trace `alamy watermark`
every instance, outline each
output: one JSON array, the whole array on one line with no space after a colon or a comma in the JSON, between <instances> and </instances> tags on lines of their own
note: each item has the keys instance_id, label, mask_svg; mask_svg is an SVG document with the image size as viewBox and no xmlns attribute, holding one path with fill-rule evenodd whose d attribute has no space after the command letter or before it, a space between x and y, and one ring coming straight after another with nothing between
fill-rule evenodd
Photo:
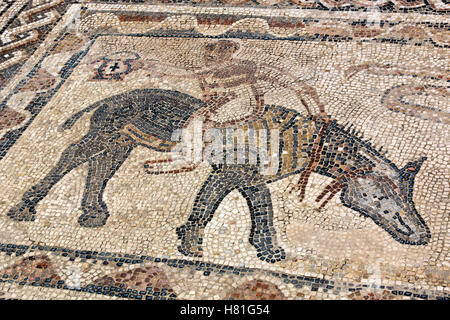
<instances>
[{"instance_id":1,"label":"alamy watermark","mask_svg":"<svg viewBox=\"0 0 450 320\"><path fill-rule=\"evenodd\" d=\"M204 161L207 161L213 164L240 165L252 165L258 167L261 175L272 175L276 174L279 165L280 135L279 129L262 128L262 129L250 126L243 128L204 128L204 123L200 120L194 120L189 128L174 130L170 140L177 143L171 151L171 162L186 165L197 165Z\"/></svg>"}]
</instances>

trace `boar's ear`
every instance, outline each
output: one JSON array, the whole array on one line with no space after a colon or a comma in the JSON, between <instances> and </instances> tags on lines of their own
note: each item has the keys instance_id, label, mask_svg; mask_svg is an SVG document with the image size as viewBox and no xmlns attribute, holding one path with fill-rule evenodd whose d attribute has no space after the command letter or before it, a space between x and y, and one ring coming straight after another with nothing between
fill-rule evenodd
<instances>
[{"instance_id":1,"label":"boar's ear","mask_svg":"<svg viewBox=\"0 0 450 320\"><path fill-rule=\"evenodd\" d=\"M400 170L399 175L402 180L406 182L413 182L415 177L423 163L427 158L426 157L422 157L421 159L416 161L407 163L404 167Z\"/></svg>"},{"instance_id":2,"label":"boar's ear","mask_svg":"<svg viewBox=\"0 0 450 320\"><path fill-rule=\"evenodd\" d=\"M348 184L343 187L343 188L341 192L340 199L342 204L347 207L351 209L354 209L359 211L357 205L358 203L355 198L355 192L357 192L358 191L354 189L356 185L354 185L349 186Z\"/></svg>"}]
</instances>

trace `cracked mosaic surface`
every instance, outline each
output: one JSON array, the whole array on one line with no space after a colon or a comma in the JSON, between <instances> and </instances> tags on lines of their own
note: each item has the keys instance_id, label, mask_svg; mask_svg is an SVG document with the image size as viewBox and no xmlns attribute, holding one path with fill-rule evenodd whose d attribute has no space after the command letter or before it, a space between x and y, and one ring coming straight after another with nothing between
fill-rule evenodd
<instances>
[{"instance_id":1,"label":"cracked mosaic surface","mask_svg":"<svg viewBox=\"0 0 450 320\"><path fill-rule=\"evenodd\" d=\"M0 121L0 299L366 299L448 299L449 266L449 178L448 41L447 4L443 1L235 1L170 4L151 1L134 4L119 4L106 1L1 1Z\"/></svg>"}]
</instances>

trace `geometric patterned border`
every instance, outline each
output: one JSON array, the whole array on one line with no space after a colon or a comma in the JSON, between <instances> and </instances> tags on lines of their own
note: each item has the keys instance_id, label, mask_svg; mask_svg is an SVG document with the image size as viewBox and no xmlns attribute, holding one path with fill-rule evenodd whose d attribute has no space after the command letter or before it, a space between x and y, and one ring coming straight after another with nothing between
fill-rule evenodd
<instances>
[{"instance_id":1,"label":"geometric patterned border","mask_svg":"<svg viewBox=\"0 0 450 320\"><path fill-rule=\"evenodd\" d=\"M17 1L5 0L0 3L0 89L14 75L58 21L71 3L116 3L120 2L129 3L129 1L93 0L84 1L70 0L23 0ZM170 4L174 6L188 4L199 6L212 6L216 7L229 6L243 6L259 8L269 7L274 8L281 8L294 10L298 9L311 9L319 11L343 11L392 12L417 12L434 15L446 14L450 12L450 6L446 0L258 0L201 0L197 1L185 0L181 2L172 0L136 0L132 3Z\"/></svg>"},{"instance_id":2,"label":"geometric patterned border","mask_svg":"<svg viewBox=\"0 0 450 320\"><path fill-rule=\"evenodd\" d=\"M163 257L137 256L132 254L124 254L109 252L86 251L55 247L35 245L25 246L10 244L0 244L0 252L4 252L8 255L37 255L44 252L57 256L68 257L72 261L87 261L91 263L114 264L119 267L123 265L135 265L148 263L163 264L173 268L184 268L202 272L205 277L213 273L220 275L233 275L242 277L246 275L256 275L260 277L272 277L281 279L286 284L291 284L298 288L307 288L312 291L320 290L324 292L335 290L346 291L350 294L366 289L370 289L370 285L341 282L310 276L293 275L285 273L255 268L241 267L235 267L226 265L181 259L170 259ZM130 290L103 285L88 285L76 288L69 286L61 280L53 284L47 279L37 279L17 280L7 274L0 274L0 282L16 283L20 285L53 288L64 290L71 290L130 299L169 300L176 298L175 294L161 295L155 295L151 287L147 291L135 292ZM450 296L447 292L418 290L403 286L387 286L381 285L379 289L386 291L391 295L410 297L423 300L450 300Z\"/></svg>"}]
</instances>

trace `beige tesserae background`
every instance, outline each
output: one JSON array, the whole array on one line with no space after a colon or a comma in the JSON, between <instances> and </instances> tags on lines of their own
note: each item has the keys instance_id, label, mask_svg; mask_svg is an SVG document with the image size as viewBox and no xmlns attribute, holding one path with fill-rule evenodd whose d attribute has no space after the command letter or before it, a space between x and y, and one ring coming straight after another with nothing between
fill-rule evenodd
<instances>
[{"instance_id":1,"label":"beige tesserae background","mask_svg":"<svg viewBox=\"0 0 450 320\"><path fill-rule=\"evenodd\" d=\"M411 273L422 275L421 284L424 288L448 285L448 258L449 182L448 125L435 119L432 115L395 108L395 98L380 99L387 91L399 86L442 86L444 81L395 70L408 70L432 59L435 63L427 72L444 69L450 62L439 48L352 41L344 42L297 41L239 39L240 50L235 54L235 58L267 64L295 77L315 89L328 114L342 124L351 124L377 147L383 146L389 160L400 167L423 156L427 158L416 178L414 189L414 202L419 213L430 227L432 238L427 246L410 246L400 244L371 220L342 205L337 196L321 211L314 199L331 180L313 173L307 187L305 201L299 202L297 196L287 192L289 186L297 181L298 176L293 176L269 185L274 206L275 226L278 240L287 253L287 260L272 264L260 261L248 240L251 223L246 200L236 191L231 192L223 201L206 229L203 242L204 254L199 260L230 265L367 282L374 274L380 281L407 283ZM207 38L138 37L117 34L98 38L67 80L0 162L0 185L5 186L0 195L0 243L37 244L70 248L188 259L177 251L178 241L175 229L187 220L196 195L211 169L206 162L193 171L178 174L148 175L144 168L145 161L166 159L168 155L138 146L106 186L104 198L111 214L105 226L93 229L83 228L77 223L88 168L85 164L67 174L38 205L35 222L14 222L5 215L11 206L20 201L24 192L49 172L65 148L82 137L88 130L90 113L83 116L71 130L61 131L60 126L71 115L104 98L140 88L158 88L175 90L202 98L200 86L195 80L154 74L153 70L167 70L157 64L170 64L181 73L201 67L204 44L215 41ZM92 80L103 58L122 53L139 55L128 74L118 81ZM290 89L267 83L262 85L265 89L265 103L286 106L306 115L306 110ZM403 99L411 104L428 104L448 115L445 97L401 94ZM42 69L51 74L57 74L74 51L50 54L42 63ZM217 118L247 112L248 102L243 101L218 112ZM19 93L8 102L10 107L19 110L27 94ZM87 47L89 41L79 34L79 48ZM317 107L312 100L307 100L317 113ZM396 66L393 72L381 66ZM122 23L123 34L127 27ZM341 269L344 264L351 267Z\"/></svg>"}]
</instances>

